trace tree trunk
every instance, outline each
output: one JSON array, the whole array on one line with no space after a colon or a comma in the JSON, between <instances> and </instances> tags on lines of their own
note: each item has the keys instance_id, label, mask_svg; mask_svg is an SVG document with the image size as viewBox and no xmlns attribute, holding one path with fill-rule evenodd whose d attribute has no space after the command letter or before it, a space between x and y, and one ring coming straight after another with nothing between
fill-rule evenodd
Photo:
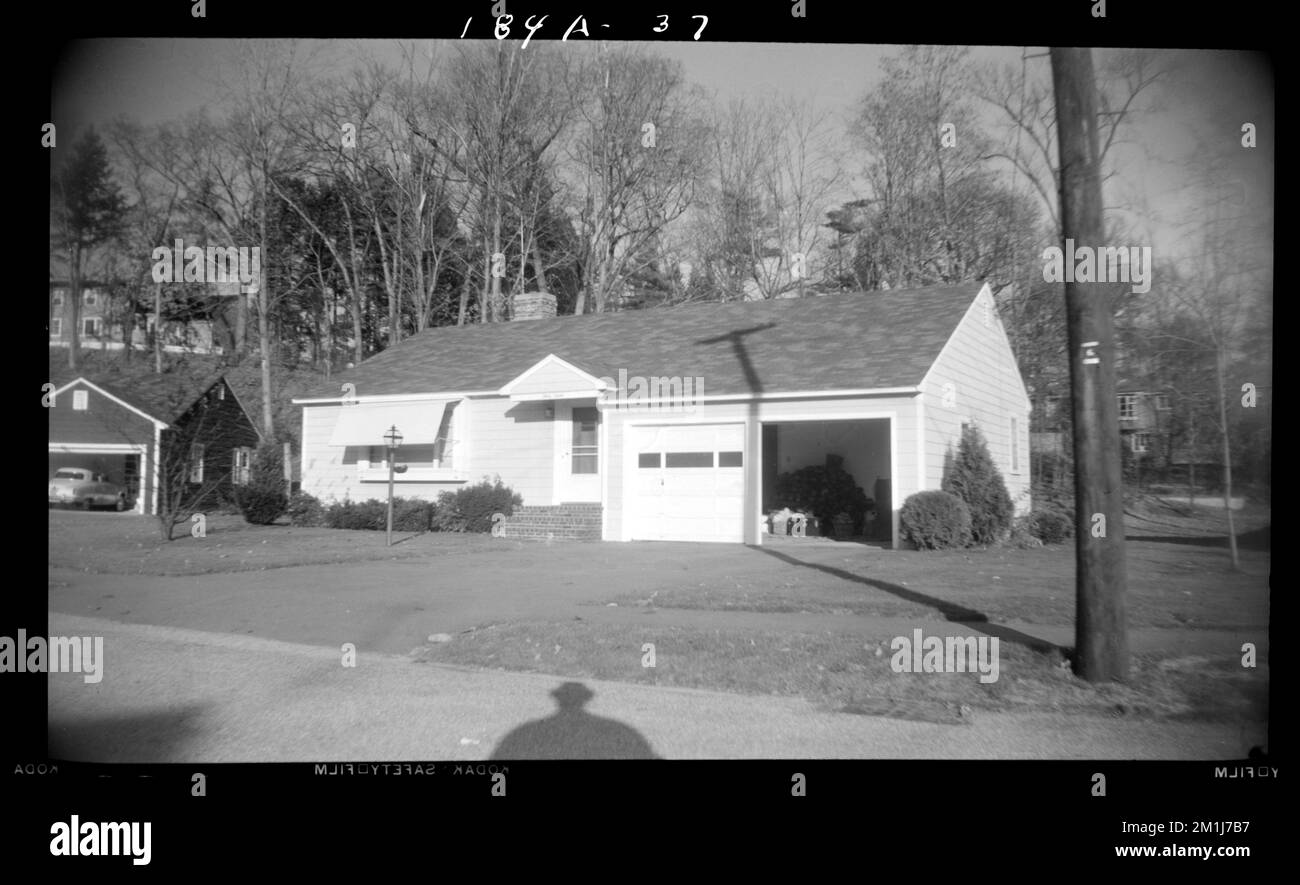
<instances>
[{"instance_id":1,"label":"tree trunk","mask_svg":"<svg viewBox=\"0 0 1300 885\"><path fill-rule=\"evenodd\" d=\"M69 249L70 292L65 307L66 324L69 328L69 367L74 373L80 370L80 326L82 293L81 252L79 245L74 243Z\"/></svg>"},{"instance_id":2,"label":"tree trunk","mask_svg":"<svg viewBox=\"0 0 1300 885\"><path fill-rule=\"evenodd\" d=\"M467 262L461 289L458 313L457 326L465 326L470 291L472 283L472 276Z\"/></svg>"},{"instance_id":3,"label":"tree trunk","mask_svg":"<svg viewBox=\"0 0 1300 885\"><path fill-rule=\"evenodd\" d=\"M502 308L502 300L501 277L492 272L491 279L491 298L490 302L491 314L491 321L495 322L501 320ZM491 258L494 265L497 254L501 254L501 215L498 207L494 212L494 224L492 234L492 247Z\"/></svg>"},{"instance_id":4,"label":"tree trunk","mask_svg":"<svg viewBox=\"0 0 1300 885\"><path fill-rule=\"evenodd\" d=\"M541 259L540 251L535 240L531 251L533 268L538 291L545 292L549 291L543 263Z\"/></svg>"},{"instance_id":5,"label":"tree trunk","mask_svg":"<svg viewBox=\"0 0 1300 885\"><path fill-rule=\"evenodd\" d=\"M162 306L162 283L155 282L154 311L155 320L154 327L154 374L162 374L162 331L163 327Z\"/></svg>"},{"instance_id":6,"label":"tree trunk","mask_svg":"<svg viewBox=\"0 0 1300 885\"><path fill-rule=\"evenodd\" d=\"M1222 433L1222 446L1224 489L1223 497L1228 526L1228 536L1232 566L1235 571L1240 568L1233 513L1231 508L1232 478L1230 442L1226 400L1225 366L1227 355L1221 347L1216 355L1216 373L1219 397L1220 420Z\"/></svg>"},{"instance_id":7,"label":"tree trunk","mask_svg":"<svg viewBox=\"0 0 1300 885\"><path fill-rule=\"evenodd\" d=\"M234 329L236 361L241 361L247 352L247 319L249 300L248 296L241 292L236 302L235 331Z\"/></svg>"},{"instance_id":8,"label":"tree trunk","mask_svg":"<svg viewBox=\"0 0 1300 885\"><path fill-rule=\"evenodd\" d=\"M259 346L262 358L261 375L263 415L263 432L268 441L274 439L273 406L271 382L271 349L269 279L270 279L269 266L261 269L258 279L258 308ZM261 256L269 260L266 210L267 190L264 183L262 195L262 205L259 214L259 231Z\"/></svg>"}]
</instances>

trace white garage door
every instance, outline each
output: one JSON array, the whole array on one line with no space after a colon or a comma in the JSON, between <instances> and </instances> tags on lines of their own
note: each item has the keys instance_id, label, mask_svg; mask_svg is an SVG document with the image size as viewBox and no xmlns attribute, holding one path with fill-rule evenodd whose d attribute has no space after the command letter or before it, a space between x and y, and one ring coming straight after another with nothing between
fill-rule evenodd
<instances>
[{"instance_id":1,"label":"white garage door","mask_svg":"<svg viewBox=\"0 0 1300 885\"><path fill-rule=\"evenodd\" d=\"M632 495L632 539L653 540L739 542L743 540L744 476L743 454L744 428L739 424L635 427L632 439L635 450L634 473L628 485Z\"/></svg>"}]
</instances>

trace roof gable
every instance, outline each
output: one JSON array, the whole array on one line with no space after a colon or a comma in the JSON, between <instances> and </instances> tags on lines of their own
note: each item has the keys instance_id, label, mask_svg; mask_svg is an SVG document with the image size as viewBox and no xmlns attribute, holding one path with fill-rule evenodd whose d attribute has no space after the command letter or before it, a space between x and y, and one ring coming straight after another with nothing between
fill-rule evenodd
<instances>
[{"instance_id":1,"label":"roof gable","mask_svg":"<svg viewBox=\"0 0 1300 885\"><path fill-rule=\"evenodd\" d=\"M499 393L517 400L575 398L594 395L607 387L604 382L554 354L550 354L502 387Z\"/></svg>"}]
</instances>

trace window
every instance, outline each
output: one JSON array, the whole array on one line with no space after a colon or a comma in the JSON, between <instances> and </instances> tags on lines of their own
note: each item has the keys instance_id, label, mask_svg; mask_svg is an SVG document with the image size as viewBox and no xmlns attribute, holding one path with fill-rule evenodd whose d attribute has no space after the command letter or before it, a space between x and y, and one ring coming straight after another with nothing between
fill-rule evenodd
<instances>
[{"instance_id":1,"label":"window","mask_svg":"<svg viewBox=\"0 0 1300 885\"><path fill-rule=\"evenodd\" d=\"M54 338L62 338L62 317L54 317L51 322L50 329L50 336Z\"/></svg>"},{"instance_id":2,"label":"window","mask_svg":"<svg viewBox=\"0 0 1300 885\"><path fill-rule=\"evenodd\" d=\"M718 452L718 467L743 467L743 452L737 451Z\"/></svg>"},{"instance_id":3,"label":"window","mask_svg":"<svg viewBox=\"0 0 1300 885\"><path fill-rule=\"evenodd\" d=\"M666 468L710 468L714 466L714 452L683 452L681 453L666 453Z\"/></svg>"},{"instance_id":4,"label":"window","mask_svg":"<svg viewBox=\"0 0 1300 885\"><path fill-rule=\"evenodd\" d=\"M93 291L86 291L83 296L83 302L85 306L92 307L97 306L97 294Z\"/></svg>"},{"instance_id":5,"label":"window","mask_svg":"<svg viewBox=\"0 0 1300 885\"><path fill-rule=\"evenodd\" d=\"M660 468L662 463L662 454L657 453L639 453L638 458L638 467L654 469Z\"/></svg>"},{"instance_id":6,"label":"window","mask_svg":"<svg viewBox=\"0 0 1300 885\"><path fill-rule=\"evenodd\" d=\"M223 384L217 388L217 399L220 401L224 401L225 397L225 388Z\"/></svg>"},{"instance_id":7,"label":"window","mask_svg":"<svg viewBox=\"0 0 1300 885\"><path fill-rule=\"evenodd\" d=\"M1015 417L1010 417L1010 432L1011 472L1016 473L1020 472L1019 435L1019 430L1018 419Z\"/></svg>"},{"instance_id":8,"label":"window","mask_svg":"<svg viewBox=\"0 0 1300 885\"><path fill-rule=\"evenodd\" d=\"M78 389L73 392L73 410L88 410L88 392L83 389Z\"/></svg>"},{"instance_id":9,"label":"window","mask_svg":"<svg viewBox=\"0 0 1300 885\"><path fill-rule=\"evenodd\" d=\"M396 449L395 464L407 469L394 478L410 481L420 478L422 472L453 469L457 441L454 434L456 403L448 403L443 413L436 441L418 444L404 443ZM357 454L360 479L364 481L387 481L388 459L388 446L380 445L361 448ZM427 474L422 478L429 478Z\"/></svg>"},{"instance_id":10,"label":"window","mask_svg":"<svg viewBox=\"0 0 1300 885\"><path fill-rule=\"evenodd\" d=\"M1132 420L1136 419L1136 410L1137 398L1136 394L1122 394L1118 396L1119 416L1121 420Z\"/></svg>"},{"instance_id":11,"label":"window","mask_svg":"<svg viewBox=\"0 0 1300 885\"><path fill-rule=\"evenodd\" d=\"M55 307L62 307L64 303L65 290L61 289L54 289L52 297L52 302Z\"/></svg>"},{"instance_id":12,"label":"window","mask_svg":"<svg viewBox=\"0 0 1300 885\"><path fill-rule=\"evenodd\" d=\"M1158 410L1165 411L1171 409L1170 398L1168 394L1159 394L1155 396L1155 408Z\"/></svg>"},{"instance_id":13,"label":"window","mask_svg":"<svg viewBox=\"0 0 1300 885\"><path fill-rule=\"evenodd\" d=\"M394 464L404 465L408 468L433 469L439 466L436 457L438 444L403 444L397 448ZM386 446L374 446L369 448L370 467L388 470L387 456L388 450Z\"/></svg>"},{"instance_id":14,"label":"window","mask_svg":"<svg viewBox=\"0 0 1300 885\"><path fill-rule=\"evenodd\" d=\"M253 449L249 447L238 447L233 450L232 473L232 483L239 485L244 485L250 483L253 454Z\"/></svg>"},{"instance_id":15,"label":"window","mask_svg":"<svg viewBox=\"0 0 1300 885\"><path fill-rule=\"evenodd\" d=\"M1144 453L1149 451L1150 445L1150 433L1139 432L1131 435L1132 451L1136 453Z\"/></svg>"},{"instance_id":16,"label":"window","mask_svg":"<svg viewBox=\"0 0 1300 885\"><path fill-rule=\"evenodd\" d=\"M595 475L598 471L598 441L599 413L595 407L581 407L572 409L572 422L571 473L576 474Z\"/></svg>"},{"instance_id":17,"label":"window","mask_svg":"<svg viewBox=\"0 0 1300 885\"><path fill-rule=\"evenodd\" d=\"M190 456L189 483L202 483L204 471L204 445L200 443L192 443L190 450Z\"/></svg>"},{"instance_id":18,"label":"window","mask_svg":"<svg viewBox=\"0 0 1300 885\"><path fill-rule=\"evenodd\" d=\"M97 317L87 317L83 319L83 335L89 337L99 337L101 332L101 318Z\"/></svg>"}]
</instances>

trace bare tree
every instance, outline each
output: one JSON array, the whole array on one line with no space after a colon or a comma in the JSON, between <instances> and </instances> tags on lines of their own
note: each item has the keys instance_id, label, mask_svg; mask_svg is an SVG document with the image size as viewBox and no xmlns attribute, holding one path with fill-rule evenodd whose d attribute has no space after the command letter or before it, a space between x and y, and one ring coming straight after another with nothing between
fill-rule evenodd
<instances>
[{"instance_id":1,"label":"bare tree","mask_svg":"<svg viewBox=\"0 0 1300 885\"><path fill-rule=\"evenodd\" d=\"M1230 164L1207 146L1195 154L1189 172L1204 201L1185 226L1188 240L1196 244L1180 262L1162 288L1174 308L1152 334L1156 361L1182 356L1201 361L1214 383L1210 390L1195 391L1214 405L1210 418L1218 433L1221 458L1223 497L1232 567L1240 567L1231 499L1233 492L1233 462L1232 431L1241 392L1229 379L1231 369L1260 344L1252 335L1273 288L1268 229L1272 214L1248 210L1244 195L1235 188Z\"/></svg>"},{"instance_id":2,"label":"bare tree","mask_svg":"<svg viewBox=\"0 0 1300 885\"><path fill-rule=\"evenodd\" d=\"M688 210L702 176L705 158L701 150L703 127L696 102L686 83L680 65L631 46L610 47L603 44L572 69L568 87L577 99L575 128L566 150L571 210L580 243L580 284L574 313L603 312L611 307L630 279L655 264L655 246L667 227Z\"/></svg>"}]
</instances>

